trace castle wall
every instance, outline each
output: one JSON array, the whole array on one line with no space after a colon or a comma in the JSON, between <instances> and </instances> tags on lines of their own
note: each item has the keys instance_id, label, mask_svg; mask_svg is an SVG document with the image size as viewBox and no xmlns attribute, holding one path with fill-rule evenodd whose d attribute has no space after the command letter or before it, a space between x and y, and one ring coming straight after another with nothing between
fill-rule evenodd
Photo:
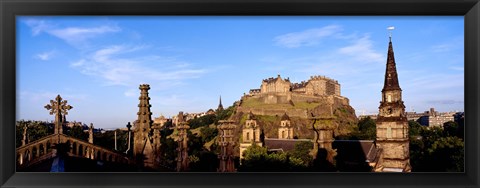
<instances>
[{"instance_id":1,"label":"castle wall","mask_svg":"<svg viewBox=\"0 0 480 188\"><path fill-rule=\"evenodd\" d=\"M247 113L251 112L256 115L276 115L280 116L284 114L285 113L289 114L290 117L296 117L307 118L307 111L304 109L286 109L288 110L282 109L264 109L247 107L243 107L239 106L237 110L239 112Z\"/></svg>"}]
</instances>

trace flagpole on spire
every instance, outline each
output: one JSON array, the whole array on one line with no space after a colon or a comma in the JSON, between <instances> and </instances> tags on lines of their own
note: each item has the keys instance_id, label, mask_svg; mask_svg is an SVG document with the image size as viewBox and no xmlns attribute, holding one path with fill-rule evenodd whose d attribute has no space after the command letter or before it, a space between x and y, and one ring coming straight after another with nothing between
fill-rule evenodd
<instances>
[{"instance_id":1,"label":"flagpole on spire","mask_svg":"<svg viewBox=\"0 0 480 188\"><path fill-rule=\"evenodd\" d=\"M391 43L392 34L392 30L396 29L395 28L394 26L390 26L388 27L387 28L388 32L389 30L389 39Z\"/></svg>"}]
</instances>

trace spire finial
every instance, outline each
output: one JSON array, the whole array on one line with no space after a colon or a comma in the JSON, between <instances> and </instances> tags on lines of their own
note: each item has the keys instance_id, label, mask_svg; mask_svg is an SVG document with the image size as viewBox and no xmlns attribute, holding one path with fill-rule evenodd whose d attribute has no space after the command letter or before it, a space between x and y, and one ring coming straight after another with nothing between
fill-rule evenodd
<instances>
[{"instance_id":1,"label":"spire finial","mask_svg":"<svg viewBox=\"0 0 480 188\"><path fill-rule=\"evenodd\" d=\"M389 30L389 40L391 43L392 34L392 30L396 29L395 28L394 26L389 26L390 27L387 27L388 32Z\"/></svg>"}]
</instances>

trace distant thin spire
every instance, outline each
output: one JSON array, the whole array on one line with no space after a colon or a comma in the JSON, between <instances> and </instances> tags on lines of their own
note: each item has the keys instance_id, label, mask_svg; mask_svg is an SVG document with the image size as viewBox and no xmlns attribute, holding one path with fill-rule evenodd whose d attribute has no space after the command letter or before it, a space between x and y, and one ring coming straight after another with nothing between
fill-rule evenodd
<instances>
[{"instance_id":1,"label":"distant thin spire","mask_svg":"<svg viewBox=\"0 0 480 188\"><path fill-rule=\"evenodd\" d=\"M220 94L219 100L219 104L217 110L223 110L222 99L221 101L221 96Z\"/></svg>"}]
</instances>

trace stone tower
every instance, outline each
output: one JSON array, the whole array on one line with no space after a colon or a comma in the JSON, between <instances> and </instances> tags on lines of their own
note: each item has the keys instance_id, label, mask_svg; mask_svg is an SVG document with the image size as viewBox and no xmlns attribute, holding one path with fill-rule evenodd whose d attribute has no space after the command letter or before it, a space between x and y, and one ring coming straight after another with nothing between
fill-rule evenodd
<instances>
[{"instance_id":1,"label":"stone tower","mask_svg":"<svg viewBox=\"0 0 480 188\"><path fill-rule=\"evenodd\" d=\"M402 100L402 91L399 84L391 38L390 36L384 84L382 91L382 99L379 108L379 114L376 123L376 143L382 152L378 163L374 170L378 172L410 172L411 170L409 152L409 130L407 118L405 112L405 106Z\"/></svg>"},{"instance_id":2,"label":"stone tower","mask_svg":"<svg viewBox=\"0 0 480 188\"><path fill-rule=\"evenodd\" d=\"M280 126L278 130L278 138L281 139L293 139L293 127L291 126L291 122L289 116L285 113L282 117L281 119Z\"/></svg>"},{"instance_id":3,"label":"stone tower","mask_svg":"<svg viewBox=\"0 0 480 188\"><path fill-rule=\"evenodd\" d=\"M178 121L175 128L177 131L177 141L178 145L177 150L177 155L176 159L177 163L176 171L180 172L181 171L188 171L189 164L188 155L188 137L187 132L190 127L189 128L188 122L185 121L184 118L183 112L179 112L178 116Z\"/></svg>"},{"instance_id":4,"label":"stone tower","mask_svg":"<svg viewBox=\"0 0 480 188\"><path fill-rule=\"evenodd\" d=\"M248 116L244 127L242 131L242 141L240 145L240 159L244 158L243 157L243 152L249 147L253 144L255 144L261 147L263 147L263 145L262 141L260 137L261 131L256 118L251 111L247 116Z\"/></svg>"},{"instance_id":5,"label":"stone tower","mask_svg":"<svg viewBox=\"0 0 480 188\"><path fill-rule=\"evenodd\" d=\"M148 95L148 91L150 88L148 84L142 84L139 88L141 92L139 99L139 110L137 114L138 116L136 123L134 123L135 128L134 129L134 138L133 151L134 157L138 163L142 163L146 166L153 167L154 158L153 153L153 149L151 141L151 135L152 131L151 127L153 122L151 118L152 114L150 110L151 105L149 103L150 98Z\"/></svg>"},{"instance_id":6,"label":"stone tower","mask_svg":"<svg viewBox=\"0 0 480 188\"><path fill-rule=\"evenodd\" d=\"M237 143L233 140L234 138L234 131L236 127L236 126L232 120L221 120L219 121L220 125L217 127L219 131L219 146L221 146L221 148L220 153L218 157L220 162L219 167L217 171L220 172L235 172L234 159L234 151L235 143Z\"/></svg>"}]
</instances>

